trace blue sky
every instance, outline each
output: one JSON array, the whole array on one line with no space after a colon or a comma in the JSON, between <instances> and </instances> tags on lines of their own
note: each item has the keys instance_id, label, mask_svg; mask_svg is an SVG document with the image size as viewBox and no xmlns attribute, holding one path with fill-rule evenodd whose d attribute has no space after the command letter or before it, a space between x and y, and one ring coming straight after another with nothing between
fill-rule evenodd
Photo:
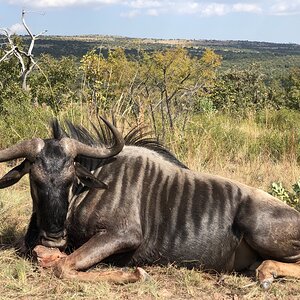
<instances>
[{"instance_id":1,"label":"blue sky","mask_svg":"<svg viewBox=\"0 0 300 300\"><path fill-rule=\"evenodd\" d=\"M300 0L264 0L260 1L222 0L209 1L191 0L186 1L180 0L130 0L126 1L110 0L0 0L0 28L7 28L18 33L22 33L21 18L22 9L27 10L26 20L33 33L37 34L47 28L49 35L71 35L92 34L115 35L132 37L165 38L236 40L269 41L273 42L296 43L300 44Z\"/></svg>"}]
</instances>

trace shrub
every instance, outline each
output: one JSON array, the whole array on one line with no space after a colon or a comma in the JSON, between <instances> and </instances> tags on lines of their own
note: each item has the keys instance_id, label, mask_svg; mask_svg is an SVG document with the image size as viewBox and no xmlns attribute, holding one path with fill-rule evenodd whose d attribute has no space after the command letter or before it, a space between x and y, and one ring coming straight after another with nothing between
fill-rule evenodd
<instances>
[{"instance_id":1,"label":"shrub","mask_svg":"<svg viewBox=\"0 0 300 300\"><path fill-rule=\"evenodd\" d=\"M6 100L3 104L3 108L4 112L0 120L0 142L1 148L17 142L24 139L30 139L35 136L42 137L46 137L48 134L48 127L49 121L53 118L53 114L50 108L46 106L41 106L32 104L29 98L23 98L21 104L16 101L12 101Z\"/></svg>"},{"instance_id":2,"label":"shrub","mask_svg":"<svg viewBox=\"0 0 300 300\"><path fill-rule=\"evenodd\" d=\"M296 183L292 185L292 191L288 191L282 184L281 182L273 182L271 185L271 189L270 194L278 198L285 203L300 211L300 178Z\"/></svg>"}]
</instances>

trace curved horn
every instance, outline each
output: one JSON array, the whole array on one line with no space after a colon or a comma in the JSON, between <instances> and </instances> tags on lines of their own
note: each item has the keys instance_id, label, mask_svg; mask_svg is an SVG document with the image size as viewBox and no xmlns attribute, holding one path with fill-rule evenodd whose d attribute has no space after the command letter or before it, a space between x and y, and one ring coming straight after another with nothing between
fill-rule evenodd
<instances>
[{"instance_id":1,"label":"curved horn","mask_svg":"<svg viewBox=\"0 0 300 300\"><path fill-rule=\"evenodd\" d=\"M109 148L103 147L93 147L85 144L73 139L69 138L64 138L61 140L65 148L70 154L73 157L80 155L92 158L106 158L117 155L123 148L125 143L123 138L120 132L111 123L104 119L105 118L100 117L112 133L114 138L115 142L113 146Z\"/></svg>"},{"instance_id":2,"label":"curved horn","mask_svg":"<svg viewBox=\"0 0 300 300\"><path fill-rule=\"evenodd\" d=\"M35 139L27 140L23 141L5 149L1 150L0 151L0 162L3 162L19 158L26 158L30 160L34 159L35 157L41 150L44 146L44 143L42 139L38 138L33 138Z\"/></svg>"}]
</instances>

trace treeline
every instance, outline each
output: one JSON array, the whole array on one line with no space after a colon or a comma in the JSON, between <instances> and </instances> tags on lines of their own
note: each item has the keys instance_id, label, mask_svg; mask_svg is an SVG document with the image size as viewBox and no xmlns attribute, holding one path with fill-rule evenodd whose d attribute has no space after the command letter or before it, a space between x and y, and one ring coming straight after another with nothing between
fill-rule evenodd
<instances>
[{"instance_id":1,"label":"treeline","mask_svg":"<svg viewBox=\"0 0 300 300\"><path fill-rule=\"evenodd\" d=\"M28 80L29 90L23 90L20 83L20 67L17 59L13 58L0 64L0 113L3 126L11 127L27 118L31 122L38 117L44 119L62 114L73 118L81 113L77 112L74 106L84 108L91 113L116 111L121 115L127 115L138 123L150 123L156 135L161 139L165 139L166 133L178 123L183 130L188 119L191 115L206 113L212 114L225 112L240 118L266 109L277 110L284 108L291 110L300 110L300 67L289 68L281 77L273 77L265 74L259 64L252 64L243 69L239 68L222 68L222 57L210 49L206 49L201 57L191 56L185 48L175 47L163 50L151 52L141 51L134 57L126 55L126 50L119 48L111 50L104 56L100 50L93 50L85 54L80 61L73 57L63 57L58 59L48 55L43 55L39 58L38 63ZM24 128L22 133L15 129L19 136L30 134ZM35 109L32 114L31 108Z\"/></svg>"},{"instance_id":2,"label":"treeline","mask_svg":"<svg viewBox=\"0 0 300 300\"><path fill-rule=\"evenodd\" d=\"M133 38L113 36L89 35L85 36L47 36L41 37L36 42L34 50L35 57L44 54L49 54L56 58L73 55L79 59L88 52L94 49L101 49L102 54L107 57L109 50L121 47L125 49L127 56L137 57L140 49L150 54L156 51L160 51L177 46L184 47L192 57L196 56L201 57L206 48L212 49L223 58L223 65L227 67L232 65L243 66L255 62L259 62L266 71L276 70L285 65L289 67L294 64L300 66L300 45L296 44L285 44L249 41L229 41L207 40L176 40L144 39ZM30 43L30 36L23 36L24 44Z\"/></svg>"}]
</instances>

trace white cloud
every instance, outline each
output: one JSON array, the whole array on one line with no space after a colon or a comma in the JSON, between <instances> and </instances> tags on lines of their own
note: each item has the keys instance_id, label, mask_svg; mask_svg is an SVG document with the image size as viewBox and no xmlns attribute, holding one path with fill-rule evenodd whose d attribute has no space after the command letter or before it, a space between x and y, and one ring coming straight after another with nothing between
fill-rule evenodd
<instances>
[{"instance_id":1,"label":"white cloud","mask_svg":"<svg viewBox=\"0 0 300 300\"><path fill-rule=\"evenodd\" d=\"M9 32L11 32L13 34L21 34L26 32L26 31L23 25L19 23L17 23L13 25L9 28L8 27Z\"/></svg>"},{"instance_id":2,"label":"white cloud","mask_svg":"<svg viewBox=\"0 0 300 300\"><path fill-rule=\"evenodd\" d=\"M133 18L139 15L140 13L140 11L138 10L129 10L131 11L121 13L121 17L132 18Z\"/></svg>"},{"instance_id":3,"label":"white cloud","mask_svg":"<svg viewBox=\"0 0 300 300\"><path fill-rule=\"evenodd\" d=\"M57 7L88 6L91 8L97 8L105 5L108 6L120 6L123 10L122 16L132 18L140 14L155 16L163 14L190 14L202 16L220 16L232 13L236 13L269 14L279 15L300 14L300 0L248 0L244 1L240 0L216 0L212 1L206 0L159 0L127 0L123 1L119 0L8 0L9 3L21 5L24 7L46 8Z\"/></svg>"},{"instance_id":4,"label":"white cloud","mask_svg":"<svg viewBox=\"0 0 300 300\"><path fill-rule=\"evenodd\" d=\"M146 13L147 15L152 16L158 16L159 14L158 10L153 8L149 9L148 9Z\"/></svg>"},{"instance_id":5,"label":"white cloud","mask_svg":"<svg viewBox=\"0 0 300 300\"><path fill-rule=\"evenodd\" d=\"M276 0L278 1L271 1L274 2L271 6L270 12L271 14L280 15L291 15L300 14L300 0L296 0L280 1Z\"/></svg>"},{"instance_id":6,"label":"white cloud","mask_svg":"<svg viewBox=\"0 0 300 300\"><path fill-rule=\"evenodd\" d=\"M135 0L133 1L128 1L128 4L133 7L136 8L142 9L149 8L153 8L164 7L169 5L168 1L160 1L142 0Z\"/></svg>"},{"instance_id":7,"label":"white cloud","mask_svg":"<svg viewBox=\"0 0 300 300\"><path fill-rule=\"evenodd\" d=\"M260 13L262 10L259 4L246 3L237 3L235 2L232 4L227 2L232 2L234 1L217 1L213 2L193 1L183 2L185 1L179 1L171 8L170 6L169 12L172 8L174 12L181 14L193 14L203 16L220 16L232 13L246 12L249 13Z\"/></svg>"},{"instance_id":8,"label":"white cloud","mask_svg":"<svg viewBox=\"0 0 300 300\"><path fill-rule=\"evenodd\" d=\"M238 2L235 0L216 0L212 2L208 1L199 1L195 0L191 1L178 0L170 1L166 1L136 0L134 1L130 1L127 3L131 6L141 10L147 9L147 15L150 11L154 11L152 15L158 16L156 15L169 13L178 14L190 14L204 16L220 16L232 13L246 12L247 13L262 13L262 8L260 4L249 2L248 3L242 2Z\"/></svg>"},{"instance_id":9,"label":"white cloud","mask_svg":"<svg viewBox=\"0 0 300 300\"><path fill-rule=\"evenodd\" d=\"M257 4L245 3L235 3L237 4L233 4L232 9L235 12L241 12L256 13L260 13L262 12L262 8Z\"/></svg>"},{"instance_id":10,"label":"white cloud","mask_svg":"<svg viewBox=\"0 0 300 300\"><path fill-rule=\"evenodd\" d=\"M230 10L229 6L225 4L219 3L212 3L210 4L201 6L199 11L200 13L201 14L205 16L211 16L215 15L220 16L227 14Z\"/></svg>"},{"instance_id":11,"label":"white cloud","mask_svg":"<svg viewBox=\"0 0 300 300\"><path fill-rule=\"evenodd\" d=\"M9 3L14 4L19 4L28 7L46 8L59 7L83 6L86 5L108 5L123 4L121 3L125 1L117 0L9 0Z\"/></svg>"}]
</instances>

